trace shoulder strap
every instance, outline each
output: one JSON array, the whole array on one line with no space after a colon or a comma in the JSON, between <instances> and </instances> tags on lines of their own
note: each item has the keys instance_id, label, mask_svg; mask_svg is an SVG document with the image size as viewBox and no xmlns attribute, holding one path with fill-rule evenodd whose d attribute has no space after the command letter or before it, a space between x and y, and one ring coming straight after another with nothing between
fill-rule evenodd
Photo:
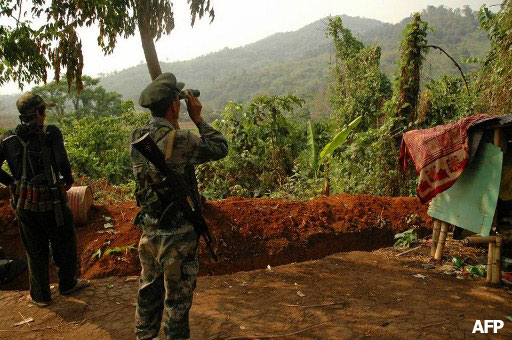
<instances>
[{"instance_id":1,"label":"shoulder strap","mask_svg":"<svg viewBox=\"0 0 512 340\"><path fill-rule=\"evenodd\" d=\"M176 130L171 130L168 134L165 152L165 157L166 161L170 160L171 159L174 146L174 141L176 133Z\"/></svg>"},{"instance_id":2,"label":"shoulder strap","mask_svg":"<svg viewBox=\"0 0 512 340\"><path fill-rule=\"evenodd\" d=\"M158 143L172 130L170 127L166 126L159 126L154 132L152 135L153 139L156 142L154 143Z\"/></svg>"},{"instance_id":3,"label":"shoulder strap","mask_svg":"<svg viewBox=\"0 0 512 340\"><path fill-rule=\"evenodd\" d=\"M21 179L24 181L26 180L27 176L27 170L28 150L28 146L30 142L30 140L27 142L26 142L19 136L17 136L19 141L23 147L23 151L22 168L22 175Z\"/></svg>"}]
</instances>

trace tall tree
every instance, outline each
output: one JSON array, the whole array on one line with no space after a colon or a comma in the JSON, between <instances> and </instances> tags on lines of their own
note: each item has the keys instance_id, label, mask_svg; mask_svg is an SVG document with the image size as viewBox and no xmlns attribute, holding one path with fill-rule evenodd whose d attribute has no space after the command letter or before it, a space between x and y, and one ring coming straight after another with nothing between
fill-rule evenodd
<instances>
[{"instance_id":1,"label":"tall tree","mask_svg":"<svg viewBox=\"0 0 512 340\"><path fill-rule=\"evenodd\" d=\"M56 105L48 110L57 121L69 115L79 118L89 115L96 117L115 116L119 116L123 113L125 109L121 94L107 91L99 84L99 78L92 78L88 76L83 76L83 89L79 94L74 91L68 91L67 86L62 83L57 83L53 81L43 86L37 86L32 89L32 92L39 94ZM74 84L71 89L74 90Z\"/></svg>"},{"instance_id":2,"label":"tall tree","mask_svg":"<svg viewBox=\"0 0 512 340\"><path fill-rule=\"evenodd\" d=\"M48 70L53 68L55 81L59 82L63 68L64 69L69 91L75 82L78 93L83 89L82 72L84 61L81 41L77 29L81 27L89 27L96 24L99 28L98 44L106 55L112 53L119 37L126 38L135 34L137 27L139 29L142 45L152 80L161 73L154 42L164 34L169 34L174 27L174 14L171 0L100 0L88 1L66 0L0 0L0 19L8 24L0 25L0 85L10 80L17 82L21 88L27 82L47 82ZM193 26L197 17L202 18L206 13L213 21L214 13L210 0L186 0L190 7L191 22ZM43 18L44 24L38 25L33 22L39 20Z\"/></svg>"},{"instance_id":3,"label":"tall tree","mask_svg":"<svg viewBox=\"0 0 512 340\"><path fill-rule=\"evenodd\" d=\"M380 70L381 47L377 46L366 46L354 36L350 30L345 28L340 17L330 18L326 33L326 35L333 38L335 50L335 64L332 68L333 80L329 87L329 100L333 109L331 116L335 131L339 131L358 117L363 117L358 130L366 130L370 127L377 127L381 108L384 103L391 95L391 85L388 79Z\"/></svg>"},{"instance_id":4,"label":"tall tree","mask_svg":"<svg viewBox=\"0 0 512 340\"><path fill-rule=\"evenodd\" d=\"M416 119L417 108L419 100L421 67L422 68L426 53L428 52L427 39L427 32L428 24L421 20L420 13L415 13L412 20L407 26L404 32L404 37L400 44L399 76L397 80L397 90L396 88L397 104L396 115L401 118L405 118L405 124L414 122Z\"/></svg>"}]
</instances>

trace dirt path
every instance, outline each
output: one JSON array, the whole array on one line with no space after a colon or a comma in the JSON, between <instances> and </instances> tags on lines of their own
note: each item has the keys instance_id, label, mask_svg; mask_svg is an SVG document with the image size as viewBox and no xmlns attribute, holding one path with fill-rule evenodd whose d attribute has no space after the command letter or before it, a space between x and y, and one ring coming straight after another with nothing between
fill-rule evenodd
<instances>
[{"instance_id":1,"label":"dirt path","mask_svg":"<svg viewBox=\"0 0 512 340\"><path fill-rule=\"evenodd\" d=\"M512 314L511 295L509 290L486 288L482 280L468 277L461 279L443 274L436 269L424 270L421 264L425 257L412 253L396 258L397 250L389 248L370 252L354 252L334 254L324 259L229 275L200 277L191 314L192 339L244 339L248 336L276 335L299 332L285 339L440 339L491 338L487 336L476 337L471 333L476 319L497 319L505 321L505 328L492 338L504 339L512 337L512 323L504 318ZM94 286L71 298L64 298L55 293L53 305L46 309L28 306L23 299L26 292L0 291L0 339L133 339L133 327L134 303L137 281L126 282L124 278L108 278L95 281ZM30 325L12 326L21 321L23 317L35 319ZM426 255L428 251L426 244L417 251ZM415 274L423 274L426 278L416 278Z\"/></svg>"}]
</instances>

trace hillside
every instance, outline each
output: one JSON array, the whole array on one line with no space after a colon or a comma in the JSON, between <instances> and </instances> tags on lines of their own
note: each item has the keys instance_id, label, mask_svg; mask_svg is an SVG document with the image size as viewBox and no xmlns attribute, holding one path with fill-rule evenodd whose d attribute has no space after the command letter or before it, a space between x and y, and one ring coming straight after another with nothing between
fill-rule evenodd
<instances>
[{"instance_id":1,"label":"hillside","mask_svg":"<svg viewBox=\"0 0 512 340\"><path fill-rule=\"evenodd\" d=\"M290 92L302 95L316 92L327 81L330 44L324 33L327 19L322 19L293 32L278 33L252 44L233 49L226 48L218 52L209 54L189 61L170 63L162 63L162 69L174 73L190 87L201 89L203 104L212 111L223 108L228 100L245 101L263 93L272 94L281 94ZM102 83L105 88L122 93L127 97L136 101L143 87L150 80L145 63L103 78ZM361 35L370 30L380 28L384 24L376 20L342 16L345 24L357 34Z\"/></svg>"},{"instance_id":2,"label":"hillside","mask_svg":"<svg viewBox=\"0 0 512 340\"><path fill-rule=\"evenodd\" d=\"M309 98L309 105L315 115L323 115L330 110L324 103L332 50L330 39L326 38L324 30L328 19L324 18L293 32L278 33L257 42L234 49L226 49L187 61L168 63L162 63L162 69L174 73L190 87L200 89L202 94L201 98L206 112L219 111L230 100L245 101L262 94L279 94L292 93ZM429 22L434 31L429 33L429 42L444 47L457 61L463 56L479 57L485 54L489 45L488 40L484 32L479 31L475 13L468 8L458 10L429 6L423 13L423 19ZM398 55L399 42L402 37L402 31L411 18L407 18L396 24L387 24L376 20L342 15L345 26L353 31L364 43L382 46L382 55L381 68L387 75L392 76ZM119 92L126 98L132 98L136 103L141 90L150 80L145 64L141 64L122 71L113 73L101 79L101 83L107 90ZM424 79L435 78L442 74L458 74L447 57L431 51L424 68ZM4 126L6 113L15 114L14 96L0 96L0 120ZM463 69L468 72L477 66L462 64Z\"/></svg>"}]
</instances>

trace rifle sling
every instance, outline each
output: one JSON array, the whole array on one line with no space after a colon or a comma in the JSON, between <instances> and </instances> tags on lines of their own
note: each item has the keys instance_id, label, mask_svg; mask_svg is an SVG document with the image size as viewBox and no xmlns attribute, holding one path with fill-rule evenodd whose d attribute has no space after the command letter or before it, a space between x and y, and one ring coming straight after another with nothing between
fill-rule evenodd
<instances>
[{"instance_id":1,"label":"rifle sling","mask_svg":"<svg viewBox=\"0 0 512 340\"><path fill-rule=\"evenodd\" d=\"M174 146L174 141L176 133L176 130L171 130L168 135L167 140L165 152L165 160L168 161L171 159Z\"/></svg>"}]
</instances>

